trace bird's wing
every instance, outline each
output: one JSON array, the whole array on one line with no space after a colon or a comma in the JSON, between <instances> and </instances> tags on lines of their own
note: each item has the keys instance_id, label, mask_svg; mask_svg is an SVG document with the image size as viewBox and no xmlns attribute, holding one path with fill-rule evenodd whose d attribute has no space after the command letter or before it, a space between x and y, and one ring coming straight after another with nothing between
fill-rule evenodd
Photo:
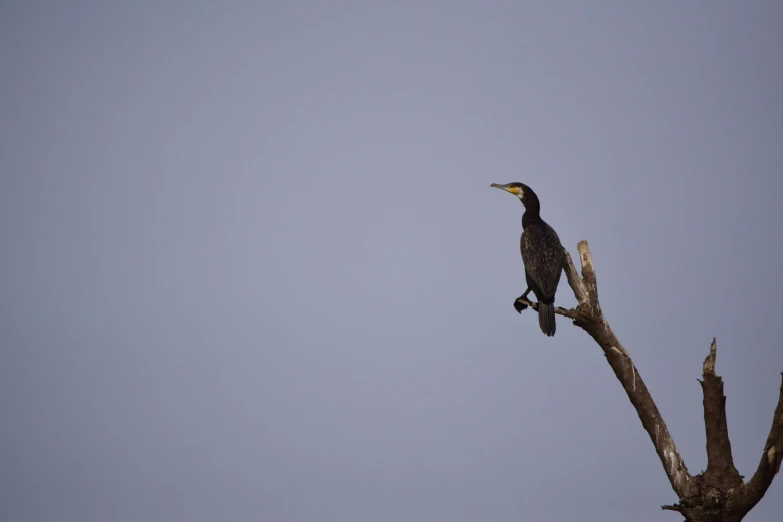
<instances>
[{"instance_id":1,"label":"bird's wing","mask_svg":"<svg viewBox=\"0 0 783 522\"><path fill-rule=\"evenodd\" d=\"M563 259L563 249L555 230L545 224L540 227L529 227L521 237L521 252L526 271L539 288L544 296L548 298L554 297L559 282Z\"/></svg>"}]
</instances>

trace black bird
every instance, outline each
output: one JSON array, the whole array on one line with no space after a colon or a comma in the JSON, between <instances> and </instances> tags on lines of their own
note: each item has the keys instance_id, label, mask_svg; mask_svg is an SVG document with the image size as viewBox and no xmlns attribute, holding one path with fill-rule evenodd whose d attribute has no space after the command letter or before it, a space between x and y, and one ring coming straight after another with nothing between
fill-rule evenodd
<instances>
[{"instance_id":1,"label":"black bird","mask_svg":"<svg viewBox=\"0 0 783 522\"><path fill-rule=\"evenodd\" d=\"M527 185L515 182L504 185L494 184L490 186L510 192L518 197L526 208L522 218L523 231L520 242L521 253L525 269L527 289L514 303L514 307L519 313L528 306L518 301L526 298L532 289L538 302L539 324L542 332L548 336L553 336L556 329L554 307L555 294L558 286L563 265L564 251L557 234L553 228L540 218L540 205L537 195Z\"/></svg>"}]
</instances>

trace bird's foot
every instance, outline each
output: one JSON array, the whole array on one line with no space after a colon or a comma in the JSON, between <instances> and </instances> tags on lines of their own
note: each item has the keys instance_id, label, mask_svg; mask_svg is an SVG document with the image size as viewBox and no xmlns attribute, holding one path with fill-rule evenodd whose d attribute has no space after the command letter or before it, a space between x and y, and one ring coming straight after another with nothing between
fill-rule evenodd
<instances>
[{"instance_id":1,"label":"bird's foot","mask_svg":"<svg viewBox=\"0 0 783 522\"><path fill-rule=\"evenodd\" d=\"M520 313L524 310L528 308L528 305L522 302L521 300L526 298L524 297L526 296L521 296L516 299L514 303L514 307L518 313Z\"/></svg>"}]
</instances>

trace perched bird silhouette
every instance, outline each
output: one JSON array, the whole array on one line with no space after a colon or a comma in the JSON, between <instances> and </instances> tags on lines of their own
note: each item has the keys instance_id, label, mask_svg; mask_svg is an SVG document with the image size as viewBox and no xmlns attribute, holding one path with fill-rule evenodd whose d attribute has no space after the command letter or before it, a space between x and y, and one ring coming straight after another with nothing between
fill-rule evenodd
<instances>
[{"instance_id":1,"label":"perched bird silhouette","mask_svg":"<svg viewBox=\"0 0 783 522\"><path fill-rule=\"evenodd\" d=\"M521 183L516 182L503 185L492 183L491 187L502 189L518 197L525 207L525 211L522 217L522 231L520 247L525 270L527 289L513 304L518 313L528 307L518 299L526 299L531 290L536 296L538 303L539 326L545 335L554 336L556 329L554 307L555 295L560 278L563 265L564 251L557 234L553 228L541 219L539 199L533 190Z\"/></svg>"}]
</instances>

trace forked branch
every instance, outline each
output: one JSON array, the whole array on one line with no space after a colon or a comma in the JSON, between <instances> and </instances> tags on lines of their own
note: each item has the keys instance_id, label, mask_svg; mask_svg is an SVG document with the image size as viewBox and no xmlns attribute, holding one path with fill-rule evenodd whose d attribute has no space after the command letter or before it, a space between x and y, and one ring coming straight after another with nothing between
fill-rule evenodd
<instances>
[{"instance_id":1,"label":"forked branch","mask_svg":"<svg viewBox=\"0 0 783 522\"><path fill-rule=\"evenodd\" d=\"M580 279L569 254L564 254L564 270L578 303L577 308L568 310L566 316L574 320L575 324L585 330L603 350L608 362L627 394L652 442L672 486L681 499L691 495L691 477L679 453L664 421L647 388L629 355L615 335L611 327L604 317L598 300L597 283L593 261L586 241L582 241L577 245L582 268L582 275Z\"/></svg>"},{"instance_id":2,"label":"forked branch","mask_svg":"<svg viewBox=\"0 0 783 522\"><path fill-rule=\"evenodd\" d=\"M680 512L690 521L699 522L708 520L739 521L761 499L779 470L783 459L783 383L770 432L757 471L748 483L744 484L733 462L726 420L725 398L722 378L715 374L716 346L714 339L703 367L702 383L705 427L707 438L708 467L704 474L691 476L675 446L674 442L660 413L629 355L617 338L604 316L599 303L594 265L586 240L577 244L583 273L580 278L567 250L563 256L564 271L578 303L576 308L567 309L556 306L555 312L570 319L589 334L602 349L612 369L626 392L653 444L679 502L661 508ZM536 310L538 304L525 300L520 301Z\"/></svg>"}]
</instances>

